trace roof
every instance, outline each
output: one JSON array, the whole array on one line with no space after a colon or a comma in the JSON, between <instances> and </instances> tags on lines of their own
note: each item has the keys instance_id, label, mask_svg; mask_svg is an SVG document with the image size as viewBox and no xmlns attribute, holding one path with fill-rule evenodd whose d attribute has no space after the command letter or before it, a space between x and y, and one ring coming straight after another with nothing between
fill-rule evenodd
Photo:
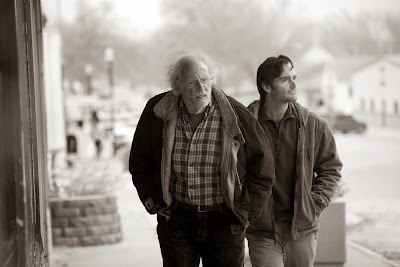
<instances>
[{"instance_id":1,"label":"roof","mask_svg":"<svg viewBox=\"0 0 400 267\"><path fill-rule=\"evenodd\" d=\"M328 66L328 67L332 69L336 75L337 79L340 81L344 81L349 80L352 74L358 70L362 68L375 62L381 58L381 56L371 55L362 55L360 56L349 56L338 58L331 62Z\"/></svg>"},{"instance_id":2,"label":"roof","mask_svg":"<svg viewBox=\"0 0 400 267\"><path fill-rule=\"evenodd\" d=\"M327 68L334 72L336 76L339 81L345 81L349 80L354 73L370 65L379 61L379 60L383 60L400 67L400 54L388 54L384 55L360 55L341 57L337 58L330 62L324 63L308 66L305 65L301 66L299 71L297 71L301 79L301 84L312 86L320 83L322 79L325 69Z\"/></svg>"},{"instance_id":3,"label":"roof","mask_svg":"<svg viewBox=\"0 0 400 267\"><path fill-rule=\"evenodd\" d=\"M320 45L318 44L313 44L312 46L301 55L299 60L302 62L306 63L310 63L314 65L316 64L332 62L335 58L334 57L330 52Z\"/></svg>"},{"instance_id":4,"label":"roof","mask_svg":"<svg viewBox=\"0 0 400 267\"><path fill-rule=\"evenodd\" d=\"M331 66L336 74L338 79L342 81L349 80L352 75L356 72L373 64L379 61L385 61L397 66L400 67L400 54L386 54L384 55L375 55L353 56L344 58L340 58L332 62Z\"/></svg>"},{"instance_id":5,"label":"roof","mask_svg":"<svg viewBox=\"0 0 400 267\"><path fill-rule=\"evenodd\" d=\"M396 65L400 66L400 54L391 54L393 55L389 55L385 56L385 60L386 60Z\"/></svg>"}]
</instances>

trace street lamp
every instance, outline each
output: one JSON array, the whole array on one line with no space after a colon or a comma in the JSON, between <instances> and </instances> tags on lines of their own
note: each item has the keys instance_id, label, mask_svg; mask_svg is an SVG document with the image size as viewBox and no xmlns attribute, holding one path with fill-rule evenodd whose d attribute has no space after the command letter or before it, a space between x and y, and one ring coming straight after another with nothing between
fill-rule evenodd
<instances>
[{"instance_id":1,"label":"street lamp","mask_svg":"<svg viewBox=\"0 0 400 267\"><path fill-rule=\"evenodd\" d=\"M386 86L385 79L385 68L383 65L381 68L380 66L381 75L381 79L380 83L382 90L381 89L382 99L382 109L381 114L382 122L382 126L386 126L386 112L385 87Z\"/></svg>"},{"instance_id":2,"label":"street lamp","mask_svg":"<svg viewBox=\"0 0 400 267\"><path fill-rule=\"evenodd\" d=\"M88 95L92 94L92 83L91 78L92 80L93 66L90 64L86 64L84 68L84 72L86 77L86 92Z\"/></svg>"},{"instance_id":3,"label":"street lamp","mask_svg":"<svg viewBox=\"0 0 400 267\"><path fill-rule=\"evenodd\" d=\"M104 59L107 65L107 72L109 88L109 92L108 96L110 105L110 127L111 133L113 136L114 132L114 119L113 104L114 84L113 70L114 56L114 50L111 48L106 48L104 52Z\"/></svg>"}]
</instances>

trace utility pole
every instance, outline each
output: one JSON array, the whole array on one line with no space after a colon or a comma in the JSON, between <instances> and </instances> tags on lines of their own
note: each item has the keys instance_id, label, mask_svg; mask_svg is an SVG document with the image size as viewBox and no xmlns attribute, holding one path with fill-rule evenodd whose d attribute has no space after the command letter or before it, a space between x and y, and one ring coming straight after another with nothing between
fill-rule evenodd
<instances>
[{"instance_id":1,"label":"utility pole","mask_svg":"<svg viewBox=\"0 0 400 267\"><path fill-rule=\"evenodd\" d=\"M380 84L381 88L382 104L381 109L382 107L381 114L381 123L384 128L386 125L386 108L385 91L386 84L385 79L385 68L383 65L381 68L380 66L381 78Z\"/></svg>"},{"instance_id":2,"label":"utility pole","mask_svg":"<svg viewBox=\"0 0 400 267\"><path fill-rule=\"evenodd\" d=\"M114 54L114 50L111 48L106 48L104 52L104 59L107 65L107 72L109 89L108 100L109 98L110 118L110 127L111 135L114 136L114 107L113 103L114 91L114 76L113 72Z\"/></svg>"},{"instance_id":3,"label":"utility pole","mask_svg":"<svg viewBox=\"0 0 400 267\"><path fill-rule=\"evenodd\" d=\"M92 93L92 80L93 66L90 64L86 64L84 68L84 72L86 77L86 93L87 95L91 95Z\"/></svg>"}]
</instances>

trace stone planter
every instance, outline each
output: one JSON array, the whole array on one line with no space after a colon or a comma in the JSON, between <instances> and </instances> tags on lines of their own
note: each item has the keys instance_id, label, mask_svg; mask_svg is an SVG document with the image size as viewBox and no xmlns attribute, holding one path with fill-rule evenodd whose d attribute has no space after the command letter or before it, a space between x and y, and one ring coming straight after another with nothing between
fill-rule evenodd
<instances>
[{"instance_id":1,"label":"stone planter","mask_svg":"<svg viewBox=\"0 0 400 267\"><path fill-rule=\"evenodd\" d=\"M323 211L318 238L318 243L315 264L315 266L324 267L342 267L346 261L346 247L345 243L346 239L345 210L345 202L340 200L335 200Z\"/></svg>"},{"instance_id":2,"label":"stone planter","mask_svg":"<svg viewBox=\"0 0 400 267\"><path fill-rule=\"evenodd\" d=\"M84 196L64 198L52 198L49 203L51 212L52 236L54 246L91 246L116 243L122 241L122 234L119 214L115 196L105 195L94 195L92 196Z\"/></svg>"}]
</instances>

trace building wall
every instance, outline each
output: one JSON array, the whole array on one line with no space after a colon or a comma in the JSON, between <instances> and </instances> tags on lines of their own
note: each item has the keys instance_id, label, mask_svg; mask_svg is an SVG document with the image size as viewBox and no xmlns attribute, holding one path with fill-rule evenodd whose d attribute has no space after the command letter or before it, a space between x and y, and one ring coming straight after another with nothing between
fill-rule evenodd
<instances>
[{"instance_id":1,"label":"building wall","mask_svg":"<svg viewBox=\"0 0 400 267\"><path fill-rule=\"evenodd\" d=\"M384 60L381 60L362 69L361 69L352 75L351 84L354 91L354 105L357 110L380 114L383 110L383 100L386 104L386 112L388 115L400 115L400 66ZM397 114L395 108L395 103L397 103L398 109Z\"/></svg>"},{"instance_id":2,"label":"building wall","mask_svg":"<svg viewBox=\"0 0 400 267\"><path fill-rule=\"evenodd\" d=\"M301 76L301 73L297 83L298 91L298 102L310 109L312 111L317 113L321 115L327 115L331 111L337 110L337 103L340 107L341 101L337 102L338 91L336 78L334 72L325 65L321 65L321 69L316 72L315 74L311 75L304 80Z\"/></svg>"},{"instance_id":3,"label":"building wall","mask_svg":"<svg viewBox=\"0 0 400 267\"><path fill-rule=\"evenodd\" d=\"M349 94L350 82L345 80L340 80L333 69L326 67L324 73L321 83L322 98L326 106L325 109L328 113L332 112L337 113L351 114L354 110L353 100L353 96Z\"/></svg>"},{"instance_id":4,"label":"building wall","mask_svg":"<svg viewBox=\"0 0 400 267\"><path fill-rule=\"evenodd\" d=\"M0 231L0 265L5 267L48 266L48 243L46 213L47 207L47 159L46 122L44 108L45 107L41 72L42 54L41 29L42 18L39 0L6 0L0 2L0 118Z\"/></svg>"},{"instance_id":5,"label":"building wall","mask_svg":"<svg viewBox=\"0 0 400 267\"><path fill-rule=\"evenodd\" d=\"M346 82L342 82L336 84L333 90L334 90L334 111L338 113L351 114L354 112L354 103L353 96L349 93L350 84Z\"/></svg>"},{"instance_id":6,"label":"building wall","mask_svg":"<svg viewBox=\"0 0 400 267\"><path fill-rule=\"evenodd\" d=\"M59 1L46 0L42 0L42 10L45 20L45 24L43 30L43 50L44 88L46 101L47 126L49 162L49 170L64 168L66 164L66 148L65 119L63 98L62 81L61 68L62 64L61 49L61 37L59 9Z\"/></svg>"}]
</instances>

